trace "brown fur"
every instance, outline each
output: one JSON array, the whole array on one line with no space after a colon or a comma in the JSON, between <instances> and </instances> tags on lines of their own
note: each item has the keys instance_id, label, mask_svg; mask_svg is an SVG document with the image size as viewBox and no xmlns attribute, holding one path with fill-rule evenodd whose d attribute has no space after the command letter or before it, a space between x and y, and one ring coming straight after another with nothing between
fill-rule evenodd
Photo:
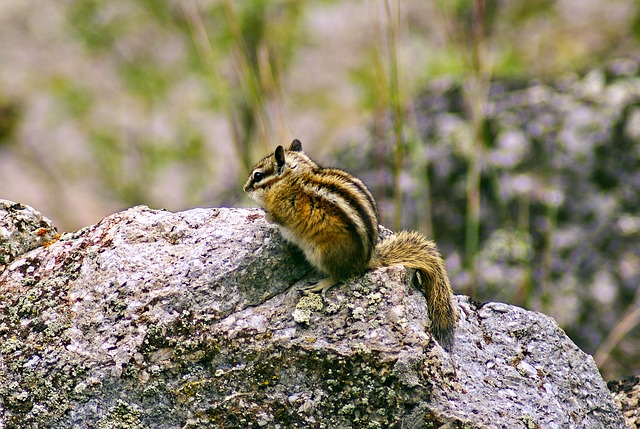
<instances>
[{"instance_id":1,"label":"brown fur","mask_svg":"<svg viewBox=\"0 0 640 429\"><path fill-rule=\"evenodd\" d=\"M419 233L411 231L403 231L377 244L378 224L377 206L371 194L361 181L348 173L337 169L320 167L302 152L302 144L295 139L286 152L280 145L273 154L264 158L253 167L244 189L257 202L265 209L268 219L278 225L284 237L298 246L303 252L309 262L329 277L306 290L324 292L334 285L371 269L398 264L418 270L417 286L427 299L432 333L444 348L450 350L453 344L453 336L457 317L451 288L442 259L435 244Z\"/></svg>"},{"instance_id":2,"label":"brown fur","mask_svg":"<svg viewBox=\"0 0 640 429\"><path fill-rule=\"evenodd\" d=\"M454 330L457 319L456 311L452 298L452 289L445 268L444 263L435 244L420 233L413 231L402 231L385 240L376 247L376 254L369 267L374 268L399 264L403 265L408 268L416 269L419 275L415 284L427 299L432 332L444 348L450 350L454 340Z\"/></svg>"}]
</instances>

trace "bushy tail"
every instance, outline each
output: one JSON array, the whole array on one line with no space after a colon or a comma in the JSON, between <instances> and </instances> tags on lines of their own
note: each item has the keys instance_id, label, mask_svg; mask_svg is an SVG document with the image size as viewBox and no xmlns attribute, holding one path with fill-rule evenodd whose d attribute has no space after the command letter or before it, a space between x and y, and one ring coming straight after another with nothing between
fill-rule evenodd
<instances>
[{"instance_id":1,"label":"bushy tail","mask_svg":"<svg viewBox=\"0 0 640 429\"><path fill-rule=\"evenodd\" d=\"M375 268L399 264L418 270L418 281L414 283L427 299L432 334L446 350L451 350L454 340L454 330L457 319L457 315L453 300L453 294L443 261L435 244L420 233L412 231L403 231L386 239L377 245L371 268Z\"/></svg>"}]
</instances>

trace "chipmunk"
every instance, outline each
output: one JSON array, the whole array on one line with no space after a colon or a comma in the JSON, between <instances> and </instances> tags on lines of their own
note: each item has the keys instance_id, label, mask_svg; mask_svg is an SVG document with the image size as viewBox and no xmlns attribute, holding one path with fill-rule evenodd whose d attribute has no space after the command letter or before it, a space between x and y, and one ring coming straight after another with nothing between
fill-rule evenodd
<instances>
[{"instance_id":1,"label":"chipmunk","mask_svg":"<svg viewBox=\"0 0 640 429\"><path fill-rule=\"evenodd\" d=\"M283 237L300 248L309 262L328 277L303 289L304 292L325 292L336 284L372 269L398 264L417 270L414 282L427 299L432 334L446 350L451 350L457 315L453 300L453 294L443 261L435 244L418 232L403 231L377 244L379 226L377 205L372 195L361 180L340 169L321 167L303 152L301 142L295 138L287 151L281 145L272 153L254 165L243 190L265 210L267 219L277 224Z\"/></svg>"}]
</instances>

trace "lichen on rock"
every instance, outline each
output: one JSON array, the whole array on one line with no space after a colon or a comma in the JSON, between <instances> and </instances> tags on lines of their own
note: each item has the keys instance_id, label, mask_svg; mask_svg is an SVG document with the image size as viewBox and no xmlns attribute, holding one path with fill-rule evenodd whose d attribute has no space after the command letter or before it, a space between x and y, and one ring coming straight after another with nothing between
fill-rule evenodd
<instances>
[{"instance_id":1,"label":"lichen on rock","mask_svg":"<svg viewBox=\"0 0 640 429\"><path fill-rule=\"evenodd\" d=\"M14 259L18 256L34 248L52 243L59 236L51 221L29 206L22 204L0 199L0 273Z\"/></svg>"}]
</instances>

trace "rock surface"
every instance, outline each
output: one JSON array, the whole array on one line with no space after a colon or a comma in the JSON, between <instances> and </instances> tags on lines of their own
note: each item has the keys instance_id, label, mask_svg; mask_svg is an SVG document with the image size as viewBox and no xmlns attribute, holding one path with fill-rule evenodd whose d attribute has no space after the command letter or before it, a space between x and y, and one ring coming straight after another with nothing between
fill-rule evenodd
<instances>
[{"instance_id":1,"label":"rock surface","mask_svg":"<svg viewBox=\"0 0 640 429\"><path fill-rule=\"evenodd\" d=\"M0 270L0 427L104 428L289 427L339 428L430 427L507 428L624 428L622 417L590 357L578 349L550 317L501 303L477 304L457 296L460 317L454 350L448 355L429 336L425 299L410 286L410 275L401 266L377 270L330 291L325 302L317 295L303 296L294 288L314 279L313 271L264 219L261 211L242 209L197 209L176 213L137 207L108 217L96 225L62 237L53 244L24 253Z\"/></svg>"}]
</instances>

